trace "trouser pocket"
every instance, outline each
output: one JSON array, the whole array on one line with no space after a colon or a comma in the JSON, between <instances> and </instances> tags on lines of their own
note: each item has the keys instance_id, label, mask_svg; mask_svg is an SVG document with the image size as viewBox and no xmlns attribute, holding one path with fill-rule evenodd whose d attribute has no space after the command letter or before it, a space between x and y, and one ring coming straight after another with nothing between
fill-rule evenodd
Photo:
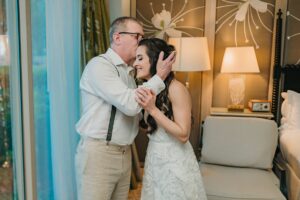
<instances>
[{"instance_id":1,"label":"trouser pocket","mask_svg":"<svg viewBox=\"0 0 300 200\"><path fill-rule=\"evenodd\" d=\"M85 142L82 138L78 144L75 156L75 168L76 176L77 190L77 194L79 199L81 198L82 182L83 174L85 173L86 165L87 167L88 158L88 154L86 151L85 146Z\"/></svg>"},{"instance_id":2,"label":"trouser pocket","mask_svg":"<svg viewBox=\"0 0 300 200\"><path fill-rule=\"evenodd\" d=\"M85 148L85 141L82 139L81 139L77 147L77 150L75 156L75 164L76 172L78 175L82 175L84 172L87 164L88 158L88 154Z\"/></svg>"}]
</instances>

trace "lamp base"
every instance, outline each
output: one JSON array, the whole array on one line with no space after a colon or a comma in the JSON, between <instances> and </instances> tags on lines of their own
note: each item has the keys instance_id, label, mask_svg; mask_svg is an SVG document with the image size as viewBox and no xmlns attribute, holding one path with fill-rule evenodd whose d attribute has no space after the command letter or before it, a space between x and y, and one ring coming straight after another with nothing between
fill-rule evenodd
<instances>
[{"instance_id":1,"label":"lamp base","mask_svg":"<svg viewBox=\"0 0 300 200\"><path fill-rule=\"evenodd\" d=\"M232 104L227 106L227 110L233 112L244 112L244 105L240 105L238 104L236 105Z\"/></svg>"}]
</instances>

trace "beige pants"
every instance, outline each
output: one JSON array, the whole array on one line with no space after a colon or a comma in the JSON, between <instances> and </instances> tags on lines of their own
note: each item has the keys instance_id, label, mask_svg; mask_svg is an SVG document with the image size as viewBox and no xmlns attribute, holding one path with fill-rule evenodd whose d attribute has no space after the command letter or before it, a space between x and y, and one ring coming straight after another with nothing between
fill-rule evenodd
<instances>
[{"instance_id":1,"label":"beige pants","mask_svg":"<svg viewBox=\"0 0 300 200\"><path fill-rule=\"evenodd\" d=\"M76 178L77 178L78 200L127 200L130 182L131 168L131 150L130 146L120 146L111 144L107 145L106 141L88 138L89 139L81 139L78 145L75 158Z\"/></svg>"}]
</instances>

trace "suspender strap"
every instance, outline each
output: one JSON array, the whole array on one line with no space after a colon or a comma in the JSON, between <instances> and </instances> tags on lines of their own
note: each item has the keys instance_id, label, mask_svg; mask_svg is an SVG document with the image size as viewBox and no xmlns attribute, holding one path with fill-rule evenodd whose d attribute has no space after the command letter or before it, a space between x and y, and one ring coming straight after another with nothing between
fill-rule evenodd
<instances>
[{"instance_id":1,"label":"suspender strap","mask_svg":"<svg viewBox=\"0 0 300 200\"><path fill-rule=\"evenodd\" d=\"M116 112L116 107L112 105L111 114L109 124L108 131L106 139L107 142L111 141L113 128L114 121Z\"/></svg>"},{"instance_id":2,"label":"suspender strap","mask_svg":"<svg viewBox=\"0 0 300 200\"><path fill-rule=\"evenodd\" d=\"M113 128L115 116L116 114L116 108L113 104L112 106L111 113L109 123L107 135L106 140L108 144L111 141ZM110 59L109 59L103 55L98 56L103 58L113 65L117 71L119 78L120 76L119 72L117 68Z\"/></svg>"}]
</instances>

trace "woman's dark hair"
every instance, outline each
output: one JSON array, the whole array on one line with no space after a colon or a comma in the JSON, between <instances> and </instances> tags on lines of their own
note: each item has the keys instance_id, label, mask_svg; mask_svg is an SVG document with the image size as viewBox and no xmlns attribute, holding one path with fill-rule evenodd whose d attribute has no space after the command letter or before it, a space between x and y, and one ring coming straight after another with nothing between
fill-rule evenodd
<instances>
[{"instance_id":1,"label":"woman's dark hair","mask_svg":"<svg viewBox=\"0 0 300 200\"><path fill-rule=\"evenodd\" d=\"M150 63L150 73L153 77L156 73L156 66L159 56L160 52L163 51L164 53L164 59L165 59L175 50L174 46L170 45L167 44L164 40L156 38L150 38L148 39L144 39L139 42L139 46L145 46L146 48L146 54L148 55ZM168 94L169 90L169 86L171 82L174 78L174 74L175 73L171 72L170 73L164 81L166 87L165 88L162 92L157 95L156 101L156 105L169 119L173 120L173 113L171 101L169 99ZM141 127L146 128L147 128L148 132L149 133L153 133L157 128L157 124L153 117L150 114L147 118L146 123L143 118L140 123Z\"/></svg>"}]
</instances>

